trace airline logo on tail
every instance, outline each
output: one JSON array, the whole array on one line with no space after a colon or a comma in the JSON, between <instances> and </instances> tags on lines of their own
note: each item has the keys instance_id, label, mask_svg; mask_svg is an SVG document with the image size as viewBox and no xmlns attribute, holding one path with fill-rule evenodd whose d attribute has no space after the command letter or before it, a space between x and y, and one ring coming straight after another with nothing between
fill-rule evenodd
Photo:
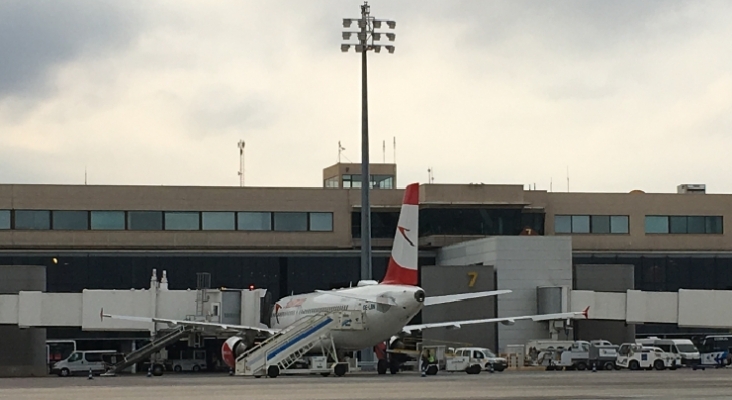
<instances>
[{"instance_id":1,"label":"airline logo on tail","mask_svg":"<svg viewBox=\"0 0 732 400\"><path fill-rule=\"evenodd\" d=\"M406 285L415 286L418 282L418 248L417 244L418 236L419 190L419 183L413 183L406 187L405 192L393 245L392 251L384 280L380 283L387 284Z\"/></svg>"},{"instance_id":2,"label":"airline logo on tail","mask_svg":"<svg viewBox=\"0 0 732 400\"><path fill-rule=\"evenodd\" d=\"M409 232L410 230L401 226L398 226L397 228L407 242L413 247L414 247L414 243L410 240L406 234L406 232Z\"/></svg>"}]
</instances>

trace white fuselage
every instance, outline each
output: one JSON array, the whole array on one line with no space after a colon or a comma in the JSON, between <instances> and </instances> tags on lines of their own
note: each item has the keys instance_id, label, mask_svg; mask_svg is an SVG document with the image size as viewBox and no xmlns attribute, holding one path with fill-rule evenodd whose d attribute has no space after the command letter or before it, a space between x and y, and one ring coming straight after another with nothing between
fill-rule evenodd
<instances>
[{"instance_id":1,"label":"white fuselage","mask_svg":"<svg viewBox=\"0 0 732 400\"><path fill-rule=\"evenodd\" d=\"M418 297L424 298L424 291L420 288L415 286L389 285L379 284L338 290L333 292L346 294L351 296L372 298L376 296L393 299L396 305L388 305L323 293L312 293L290 296L281 299L274 305L271 317L270 326L276 329L284 329L299 320L323 312L352 311L363 311L364 330L336 330L332 332L334 342L337 349L347 351L359 350L370 347L399 333L421 309L424 303Z\"/></svg>"}]
</instances>

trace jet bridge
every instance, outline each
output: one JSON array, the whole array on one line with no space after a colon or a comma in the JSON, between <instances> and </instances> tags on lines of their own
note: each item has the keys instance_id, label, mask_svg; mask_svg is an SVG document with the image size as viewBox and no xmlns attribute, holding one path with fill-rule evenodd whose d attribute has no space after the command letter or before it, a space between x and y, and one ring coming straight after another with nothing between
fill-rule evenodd
<instances>
[{"instance_id":1,"label":"jet bridge","mask_svg":"<svg viewBox=\"0 0 732 400\"><path fill-rule=\"evenodd\" d=\"M337 376L345 375L349 369L349 365L339 360L332 336L335 330L360 330L364 329L363 311L342 311L333 313L320 313L303 319L277 333L236 358L235 374L239 375L260 377L265 375L274 378L281 374L306 373L320 373L327 376L332 372ZM316 350L319 345L321 357L309 357L309 368L292 368L309 352Z\"/></svg>"}]
</instances>

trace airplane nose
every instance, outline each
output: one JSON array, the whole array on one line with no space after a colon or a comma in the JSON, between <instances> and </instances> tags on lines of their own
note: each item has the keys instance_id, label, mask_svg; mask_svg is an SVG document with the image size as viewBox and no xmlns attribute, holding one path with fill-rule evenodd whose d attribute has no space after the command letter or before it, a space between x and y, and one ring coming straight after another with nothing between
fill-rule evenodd
<instances>
[{"instance_id":1,"label":"airplane nose","mask_svg":"<svg viewBox=\"0 0 732 400\"><path fill-rule=\"evenodd\" d=\"M420 303L424 302L425 296L425 294L423 290L417 290L414 294L414 298Z\"/></svg>"}]
</instances>

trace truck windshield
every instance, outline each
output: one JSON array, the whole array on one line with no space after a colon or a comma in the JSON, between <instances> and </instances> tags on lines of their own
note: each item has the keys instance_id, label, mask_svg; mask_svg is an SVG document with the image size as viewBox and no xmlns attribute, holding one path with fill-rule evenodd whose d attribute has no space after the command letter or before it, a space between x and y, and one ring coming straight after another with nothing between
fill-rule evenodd
<instances>
[{"instance_id":1,"label":"truck windshield","mask_svg":"<svg viewBox=\"0 0 732 400\"><path fill-rule=\"evenodd\" d=\"M693 345L689 344L677 344L676 346L679 352L687 353L698 352L697 348Z\"/></svg>"}]
</instances>

